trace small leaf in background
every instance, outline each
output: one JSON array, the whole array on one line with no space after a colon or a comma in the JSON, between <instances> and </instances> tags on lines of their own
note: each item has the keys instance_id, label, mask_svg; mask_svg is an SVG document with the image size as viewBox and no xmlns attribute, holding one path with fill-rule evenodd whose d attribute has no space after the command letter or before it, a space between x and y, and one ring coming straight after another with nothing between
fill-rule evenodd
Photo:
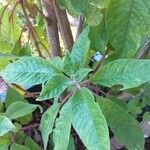
<instances>
[{"instance_id":1,"label":"small leaf in background","mask_svg":"<svg viewBox=\"0 0 150 150\"><path fill-rule=\"evenodd\" d=\"M25 57L21 58L15 62L11 64L10 64L2 71L1 75L7 83L14 83L22 85L34 85L42 83L48 80L54 73L58 72L58 70L52 65L47 61L41 58L35 57Z\"/></svg>"},{"instance_id":2,"label":"small leaf in background","mask_svg":"<svg viewBox=\"0 0 150 150\"><path fill-rule=\"evenodd\" d=\"M71 83L71 81L66 76L62 75L55 75L53 76L47 81L42 90L39 97L38 96L38 100L40 100L40 101L49 99L59 96Z\"/></svg>"},{"instance_id":3,"label":"small leaf in background","mask_svg":"<svg viewBox=\"0 0 150 150\"><path fill-rule=\"evenodd\" d=\"M92 76L91 80L94 84L98 84L103 85L109 87L111 87L115 85L123 85L123 89L127 89L135 87L137 87L142 84L147 82L150 81L150 75L149 77L150 71L150 60L145 60L127 59L120 59L111 62L105 65L101 68Z\"/></svg>"},{"instance_id":4,"label":"small leaf in background","mask_svg":"<svg viewBox=\"0 0 150 150\"><path fill-rule=\"evenodd\" d=\"M80 68L76 73L74 76L74 77L77 82L81 82L89 73L91 70L92 72L92 69L86 68Z\"/></svg>"},{"instance_id":5,"label":"small leaf in background","mask_svg":"<svg viewBox=\"0 0 150 150\"><path fill-rule=\"evenodd\" d=\"M86 23L93 26L97 25L101 22L102 18L102 15L101 10L103 7L104 0L84 0L80 1L70 0L69 1L72 7L77 13L82 14L84 15L86 19L85 18Z\"/></svg>"},{"instance_id":6,"label":"small leaf in background","mask_svg":"<svg viewBox=\"0 0 150 150\"><path fill-rule=\"evenodd\" d=\"M22 145L16 144L18 143L13 143L10 148L10 150L31 150L27 147Z\"/></svg>"},{"instance_id":7,"label":"small leaf in background","mask_svg":"<svg viewBox=\"0 0 150 150\"><path fill-rule=\"evenodd\" d=\"M67 149L69 142L71 127L72 115L71 108L71 104L69 100L67 103L65 103L60 111L60 113L59 118L56 119L55 128L53 131L53 141L55 145L54 150L67 150Z\"/></svg>"},{"instance_id":8,"label":"small leaf in background","mask_svg":"<svg viewBox=\"0 0 150 150\"><path fill-rule=\"evenodd\" d=\"M89 32L90 28L89 26L85 28L79 36L74 45L72 50L71 55L72 59L76 65L76 68L77 70L85 65L86 58L89 50L90 44L90 39L88 37Z\"/></svg>"},{"instance_id":9,"label":"small leaf in background","mask_svg":"<svg viewBox=\"0 0 150 150\"><path fill-rule=\"evenodd\" d=\"M10 144L11 140L10 139L9 133L6 133L8 134L4 134L3 136L0 136L0 145ZM1 149L0 148L0 150L1 150Z\"/></svg>"},{"instance_id":10,"label":"small leaf in background","mask_svg":"<svg viewBox=\"0 0 150 150\"><path fill-rule=\"evenodd\" d=\"M49 108L48 109L42 116L41 123L40 122L40 127L39 127L42 134L42 136L44 144L44 149L46 150L49 137L49 136L52 132L55 120L60 108L60 104L59 103L55 103Z\"/></svg>"},{"instance_id":11,"label":"small leaf in background","mask_svg":"<svg viewBox=\"0 0 150 150\"><path fill-rule=\"evenodd\" d=\"M6 133L15 129L15 127L12 123L11 120L10 121L7 117L0 115L0 136L2 136Z\"/></svg>"},{"instance_id":12,"label":"small leaf in background","mask_svg":"<svg viewBox=\"0 0 150 150\"><path fill-rule=\"evenodd\" d=\"M22 117L33 112L38 106L38 105L31 104L20 101L19 101L12 103L8 108L6 111L6 113L5 113L8 118L11 119L15 119L21 117Z\"/></svg>"},{"instance_id":13,"label":"small leaf in background","mask_svg":"<svg viewBox=\"0 0 150 150\"><path fill-rule=\"evenodd\" d=\"M13 102L20 101L25 102L25 99L22 97L24 96L22 96L14 89L10 87L9 87L7 91L6 100L5 104L6 108L8 108L10 104L15 103Z\"/></svg>"},{"instance_id":14,"label":"small leaf in background","mask_svg":"<svg viewBox=\"0 0 150 150\"><path fill-rule=\"evenodd\" d=\"M78 90L72 98L71 100L72 104L72 114L73 112L72 120L72 124L75 130L86 147L87 149L92 150L101 150L99 149L106 150L110 150L109 135L107 124L105 119L98 105L94 100L94 97L88 89L84 88L83 88L79 90Z\"/></svg>"},{"instance_id":15,"label":"small leaf in background","mask_svg":"<svg viewBox=\"0 0 150 150\"><path fill-rule=\"evenodd\" d=\"M102 97L97 97L97 100L102 111L105 117L107 122L115 136L118 140L121 143L125 145L128 149L132 149L143 150L144 148L144 136L142 130L139 126L136 121L129 113L119 106L117 105L113 102L108 99L106 99Z\"/></svg>"},{"instance_id":16,"label":"small leaf in background","mask_svg":"<svg viewBox=\"0 0 150 150\"><path fill-rule=\"evenodd\" d=\"M15 136L15 140L17 143L18 144L26 146L27 147L31 149L29 150L42 150L42 149L32 138L28 136L24 133L20 131L21 132L17 132Z\"/></svg>"},{"instance_id":17,"label":"small leaf in background","mask_svg":"<svg viewBox=\"0 0 150 150\"><path fill-rule=\"evenodd\" d=\"M143 115L143 120L146 121L150 121L150 112L145 112Z\"/></svg>"}]
</instances>

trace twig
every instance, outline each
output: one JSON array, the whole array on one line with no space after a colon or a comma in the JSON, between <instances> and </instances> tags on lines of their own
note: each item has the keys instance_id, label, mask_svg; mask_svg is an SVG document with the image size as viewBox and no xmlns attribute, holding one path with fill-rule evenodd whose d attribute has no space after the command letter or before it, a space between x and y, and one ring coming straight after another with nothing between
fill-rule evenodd
<instances>
[{"instance_id":1,"label":"twig","mask_svg":"<svg viewBox=\"0 0 150 150\"><path fill-rule=\"evenodd\" d=\"M20 0L20 3L24 14L28 24L32 37L36 48L38 52L40 57L43 57L39 47L39 43L36 38L33 28L32 23L30 21L25 8L24 5L23 0Z\"/></svg>"},{"instance_id":2,"label":"twig","mask_svg":"<svg viewBox=\"0 0 150 150\"><path fill-rule=\"evenodd\" d=\"M93 71L93 74L95 74L101 66L102 65L104 60L105 60L105 58L109 51L108 47L103 55L101 60L98 64Z\"/></svg>"},{"instance_id":3,"label":"twig","mask_svg":"<svg viewBox=\"0 0 150 150\"><path fill-rule=\"evenodd\" d=\"M38 123L34 123L36 124L29 125L22 128L20 130L26 131L27 130L31 130L31 129L39 127L39 124Z\"/></svg>"},{"instance_id":4,"label":"twig","mask_svg":"<svg viewBox=\"0 0 150 150\"><path fill-rule=\"evenodd\" d=\"M61 102L61 106L65 105L63 104L66 103L67 100L72 96L74 92L72 92L68 94Z\"/></svg>"}]
</instances>

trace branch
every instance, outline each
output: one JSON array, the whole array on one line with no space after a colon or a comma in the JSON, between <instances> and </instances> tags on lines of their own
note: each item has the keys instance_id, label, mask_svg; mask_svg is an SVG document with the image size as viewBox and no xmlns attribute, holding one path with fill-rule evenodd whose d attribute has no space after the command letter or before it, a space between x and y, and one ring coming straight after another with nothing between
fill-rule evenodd
<instances>
[{"instance_id":1,"label":"branch","mask_svg":"<svg viewBox=\"0 0 150 150\"><path fill-rule=\"evenodd\" d=\"M64 45L65 49L69 50L70 51L71 51L74 43L72 33L69 22L67 15L66 10L64 10L60 9L59 5L57 4L56 0L53 0L54 10L57 18L58 24L62 38Z\"/></svg>"},{"instance_id":2,"label":"branch","mask_svg":"<svg viewBox=\"0 0 150 150\"><path fill-rule=\"evenodd\" d=\"M34 42L34 44L37 50L40 57L43 57L39 47L39 43L36 38L36 35L35 35L32 23L31 23L29 18L27 14L27 12L24 6L23 0L20 0L20 3L24 14L28 25L31 33L32 38Z\"/></svg>"},{"instance_id":3,"label":"branch","mask_svg":"<svg viewBox=\"0 0 150 150\"><path fill-rule=\"evenodd\" d=\"M38 123L34 123L36 124L29 125L22 128L20 130L26 131L27 130L31 130L31 129L39 127L39 124Z\"/></svg>"}]
</instances>

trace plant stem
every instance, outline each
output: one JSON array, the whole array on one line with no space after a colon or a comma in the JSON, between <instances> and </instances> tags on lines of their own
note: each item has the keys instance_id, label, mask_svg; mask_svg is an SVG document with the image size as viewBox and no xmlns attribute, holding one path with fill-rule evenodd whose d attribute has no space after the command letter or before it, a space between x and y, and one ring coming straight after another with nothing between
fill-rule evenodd
<instances>
[{"instance_id":1,"label":"plant stem","mask_svg":"<svg viewBox=\"0 0 150 150\"><path fill-rule=\"evenodd\" d=\"M32 38L34 42L34 44L36 48L36 50L37 50L40 57L43 57L39 47L39 43L36 38L36 35L35 35L32 23L31 23L26 10L24 6L24 4L23 0L20 0L20 3L24 14L28 25L29 27L29 29L31 33Z\"/></svg>"}]
</instances>

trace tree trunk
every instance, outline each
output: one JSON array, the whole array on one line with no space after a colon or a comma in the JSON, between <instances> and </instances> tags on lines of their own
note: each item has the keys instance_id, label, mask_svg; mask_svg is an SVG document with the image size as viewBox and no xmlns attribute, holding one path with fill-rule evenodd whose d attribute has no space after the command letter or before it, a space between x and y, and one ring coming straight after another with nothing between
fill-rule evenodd
<instances>
[{"instance_id":1,"label":"tree trunk","mask_svg":"<svg viewBox=\"0 0 150 150\"><path fill-rule=\"evenodd\" d=\"M58 23L58 27L59 27L62 38L64 44L64 48L70 51L72 50L73 43L74 43L72 34L70 26L67 15L66 10L64 10L60 9L59 5L57 4L56 0L53 0L54 8Z\"/></svg>"},{"instance_id":2,"label":"tree trunk","mask_svg":"<svg viewBox=\"0 0 150 150\"><path fill-rule=\"evenodd\" d=\"M57 25L57 21L56 16L54 11L53 2L52 0L43 0L43 12L46 17L47 18L45 22L46 24L46 30L48 41L50 52L50 54L52 58L58 56L62 57L61 56L61 52L59 38L58 30Z\"/></svg>"}]
</instances>

